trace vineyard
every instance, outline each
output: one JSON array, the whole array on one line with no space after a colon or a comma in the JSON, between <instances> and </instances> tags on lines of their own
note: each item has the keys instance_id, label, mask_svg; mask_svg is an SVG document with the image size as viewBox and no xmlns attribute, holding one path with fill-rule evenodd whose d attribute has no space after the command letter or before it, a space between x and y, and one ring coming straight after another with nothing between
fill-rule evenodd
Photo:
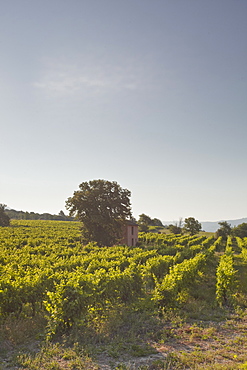
<instances>
[{"instance_id":1,"label":"vineyard","mask_svg":"<svg viewBox=\"0 0 247 370\"><path fill-rule=\"evenodd\" d=\"M18 220L12 221L11 226L0 229L0 318L1 322L0 345L6 343L4 329L11 320L16 323L21 320L29 323L40 322L39 335L45 343L51 343L65 336L79 331L98 334L97 341L103 343L110 334L109 328L111 319L120 325L116 315L123 318L127 311L129 318L144 315L148 321L153 320L153 325L169 320L176 315L184 320L198 320L207 322L211 320L225 320L227 316L245 310L247 303L247 238L229 237L225 240L211 236L140 233L138 247L117 246L111 247L98 247L94 242L82 247L81 241L80 224L76 222L50 221L30 221ZM168 341L172 329L169 325L169 333L164 340L164 328L158 339L158 329L154 331L148 341ZM181 367L168 367L168 362L156 361L158 367L148 367L144 369L169 369ZM36 369L19 357L17 369ZM140 341L147 340L149 327L142 338L138 333ZM234 361L244 362L246 358L238 356ZM109 368L127 369L127 364ZM96 365L89 364L85 368L97 369ZM63 369L71 367L54 367L54 369ZM5 352L0 350L0 355L4 356ZM6 368L3 361L1 370Z\"/></svg>"}]
</instances>

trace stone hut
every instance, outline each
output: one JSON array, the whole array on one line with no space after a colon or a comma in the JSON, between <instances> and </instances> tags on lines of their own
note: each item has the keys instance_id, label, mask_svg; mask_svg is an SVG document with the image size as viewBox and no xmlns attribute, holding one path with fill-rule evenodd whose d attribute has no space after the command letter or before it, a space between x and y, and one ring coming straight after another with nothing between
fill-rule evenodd
<instances>
[{"instance_id":1,"label":"stone hut","mask_svg":"<svg viewBox=\"0 0 247 370\"><path fill-rule=\"evenodd\" d=\"M135 222L131 220L127 220L124 226L123 235L123 244L127 245L128 246L136 246L136 245L138 241L138 224Z\"/></svg>"}]
</instances>

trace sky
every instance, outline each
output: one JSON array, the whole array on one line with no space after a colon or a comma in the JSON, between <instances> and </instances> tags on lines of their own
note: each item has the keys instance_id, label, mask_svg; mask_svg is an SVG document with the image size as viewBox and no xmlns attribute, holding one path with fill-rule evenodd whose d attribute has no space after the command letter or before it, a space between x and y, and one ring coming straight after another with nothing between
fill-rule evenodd
<instances>
[{"instance_id":1,"label":"sky","mask_svg":"<svg viewBox=\"0 0 247 370\"><path fill-rule=\"evenodd\" d=\"M247 20L247 0L24 0L2 0L0 16L0 43L1 47L0 70L0 203L17 210L56 214L65 209L65 202L79 187L79 183L96 179L115 181L123 188L130 190L133 216L137 218L142 213L161 220L177 221L181 218L193 217L200 221L230 220L247 217Z\"/></svg>"}]
</instances>

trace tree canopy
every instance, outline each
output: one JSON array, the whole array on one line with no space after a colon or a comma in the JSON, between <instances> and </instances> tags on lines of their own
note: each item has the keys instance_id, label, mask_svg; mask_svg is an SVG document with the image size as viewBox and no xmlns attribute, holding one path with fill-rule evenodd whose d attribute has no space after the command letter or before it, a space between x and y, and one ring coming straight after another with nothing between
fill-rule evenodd
<instances>
[{"instance_id":1,"label":"tree canopy","mask_svg":"<svg viewBox=\"0 0 247 370\"><path fill-rule=\"evenodd\" d=\"M170 232L174 234L182 234L183 230L182 226L183 222L182 218L180 218L179 221L174 224L170 224L168 228L169 228Z\"/></svg>"},{"instance_id":2,"label":"tree canopy","mask_svg":"<svg viewBox=\"0 0 247 370\"><path fill-rule=\"evenodd\" d=\"M140 231L147 232L149 230L149 226L154 226L161 227L163 226L162 222L158 219L157 218L153 218L153 219L147 215L143 213L144 214L139 215L138 226L139 224L140 230Z\"/></svg>"},{"instance_id":3,"label":"tree canopy","mask_svg":"<svg viewBox=\"0 0 247 370\"><path fill-rule=\"evenodd\" d=\"M190 233L190 235L194 235L198 233L202 228L201 223L199 223L199 221L192 217L188 217L190 218L185 218L184 223L184 229L185 231Z\"/></svg>"},{"instance_id":4,"label":"tree canopy","mask_svg":"<svg viewBox=\"0 0 247 370\"><path fill-rule=\"evenodd\" d=\"M78 190L74 192L73 196L68 198L66 202L66 208L70 211L70 215L76 216L82 223L82 232L83 242L87 243L91 241L95 241L101 246L110 246L122 240L123 226L126 220L132 218L130 200L131 192L126 189L122 189L118 183L99 179L81 183Z\"/></svg>"},{"instance_id":5,"label":"tree canopy","mask_svg":"<svg viewBox=\"0 0 247 370\"><path fill-rule=\"evenodd\" d=\"M235 236L241 237L242 238L247 237L247 223L243 223L236 226L232 229L232 234Z\"/></svg>"},{"instance_id":6,"label":"tree canopy","mask_svg":"<svg viewBox=\"0 0 247 370\"><path fill-rule=\"evenodd\" d=\"M10 218L8 216L5 212L6 205L2 204L0 204L0 226L9 226L10 222Z\"/></svg>"},{"instance_id":7,"label":"tree canopy","mask_svg":"<svg viewBox=\"0 0 247 370\"><path fill-rule=\"evenodd\" d=\"M222 221L218 223L220 226L220 227L216 232L216 237L222 236L225 239L230 235L232 230L231 225L232 224L230 224L226 221Z\"/></svg>"},{"instance_id":8,"label":"tree canopy","mask_svg":"<svg viewBox=\"0 0 247 370\"><path fill-rule=\"evenodd\" d=\"M174 234L182 234L182 227L177 225L176 223L176 225L170 224L169 227L170 232Z\"/></svg>"},{"instance_id":9,"label":"tree canopy","mask_svg":"<svg viewBox=\"0 0 247 370\"><path fill-rule=\"evenodd\" d=\"M146 232L148 231L148 227L151 223L151 218L143 213L144 214L139 215L139 217L138 224L141 232Z\"/></svg>"}]
</instances>

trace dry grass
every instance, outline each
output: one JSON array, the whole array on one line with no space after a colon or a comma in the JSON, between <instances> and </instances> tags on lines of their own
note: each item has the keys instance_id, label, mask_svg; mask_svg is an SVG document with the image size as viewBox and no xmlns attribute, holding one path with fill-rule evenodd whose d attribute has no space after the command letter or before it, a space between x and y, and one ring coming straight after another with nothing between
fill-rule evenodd
<instances>
[{"instance_id":1,"label":"dry grass","mask_svg":"<svg viewBox=\"0 0 247 370\"><path fill-rule=\"evenodd\" d=\"M225 320L216 322L212 321L185 320L177 314L171 313L167 316L162 318L151 316L147 313L130 312L130 311L110 312L108 316L89 327L83 325L64 336L59 337L56 341L46 342L37 337L42 334L43 322L38 318L28 320L9 318L1 325L0 336L0 370L70 370L74 369L107 370L113 369L120 370L179 370L184 369L203 370L214 370L246 369L243 364L247 361L247 321L246 312L242 311L231 315L228 311L228 316Z\"/></svg>"}]
</instances>

